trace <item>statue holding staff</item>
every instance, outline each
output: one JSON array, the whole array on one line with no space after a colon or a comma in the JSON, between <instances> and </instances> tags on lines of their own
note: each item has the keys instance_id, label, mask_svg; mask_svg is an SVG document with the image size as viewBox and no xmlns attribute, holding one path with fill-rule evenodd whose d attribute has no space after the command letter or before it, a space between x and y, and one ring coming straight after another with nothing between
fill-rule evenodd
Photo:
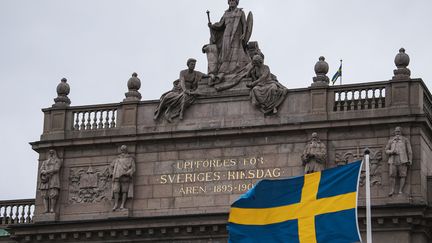
<instances>
[{"instance_id":1,"label":"statue holding staff","mask_svg":"<svg viewBox=\"0 0 432 243\"><path fill-rule=\"evenodd\" d=\"M208 55L212 53L217 56L217 65L214 71L216 75L215 79L223 80L225 76L235 74L242 70L248 64L252 62L246 51L246 47L252 32L252 14L249 13L247 20L244 11L240 8L238 8L239 0L228 0L229 9L227 9L219 22L212 24L210 20L209 11L207 11L208 21L209 19L208 26L211 32L210 45L203 46L203 51ZM207 46L215 45L216 48L211 48Z\"/></svg>"}]
</instances>

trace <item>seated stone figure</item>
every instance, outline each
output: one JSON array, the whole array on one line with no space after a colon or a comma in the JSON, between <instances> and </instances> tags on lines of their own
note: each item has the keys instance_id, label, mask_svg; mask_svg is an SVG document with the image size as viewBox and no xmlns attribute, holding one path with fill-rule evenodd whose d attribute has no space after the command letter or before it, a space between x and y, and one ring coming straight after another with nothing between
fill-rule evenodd
<instances>
[{"instance_id":1,"label":"seated stone figure","mask_svg":"<svg viewBox=\"0 0 432 243\"><path fill-rule=\"evenodd\" d=\"M209 76L194 70L196 64L196 60L192 58L188 58L187 63L188 69L183 70L180 72L180 76L178 80L174 81L174 86L172 90L163 94L160 99L160 103L155 111L154 118L156 120L163 116L168 122L172 122L175 117L179 117L182 121L184 112L195 100L198 94L195 92L198 86L198 81Z\"/></svg>"},{"instance_id":2,"label":"seated stone figure","mask_svg":"<svg viewBox=\"0 0 432 243\"><path fill-rule=\"evenodd\" d=\"M259 107L264 114L274 113L273 114L278 112L277 108L283 101L287 93L287 89L278 82L275 75L271 74L270 70L268 66L263 64L263 57L260 55L255 55L253 58L252 65L249 71L248 76L252 78L252 82L248 83L247 87L251 88L250 96L253 104Z\"/></svg>"},{"instance_id":3,"label":"seated stone figure","mask_svg":"<svg viewBox=\"0 0 432 243\"><path fill-rule=\"evenodd\" d=\"M179 81L178 79L173 82L173 89L163 94L160 99L160 102L155 111L154 116L154 120L156 120L162 117L168 121L168 122L172 122L172 119L179 116L182 99L182 90L180 84L179 86Z\"/></svg>"}]
</instances>

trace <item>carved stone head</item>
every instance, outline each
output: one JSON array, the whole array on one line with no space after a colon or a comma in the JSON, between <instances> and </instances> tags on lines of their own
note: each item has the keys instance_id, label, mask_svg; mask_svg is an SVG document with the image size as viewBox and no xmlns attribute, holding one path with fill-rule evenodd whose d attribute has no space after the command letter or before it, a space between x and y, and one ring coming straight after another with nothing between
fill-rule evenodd
<instances>
[{"instance_id":1,"label":"carved stone head","mask_svg":"<svg viewBox=\"0 0 432 243\"><path fill-rule=\"evenodd\" d=\"M230 8L234 8L238 6L239 2L239 0L228 0L228 4Z\"/></svg>"},{"instance_id":2,"label":"carved stone head","mask_svg":"<svg viewBox=\"0 0 432 243\"><path fill-rule=\"evenodd\" d=\"M257 54L258 55L253 56L252 62L254 66L259 66L263 64L263 60L262 56Z\"/></svg>"},{"instance_id":3,"label":"carved stone head","mask_svg":"<svg viewBox=\"0 0 432 243\"><path fill-rule=\"evenodd\" d=\"M122 145L120 148L121 153L123 154L127 154L128 153L128 149L126 145Z\"/></svg>"},{"instance_id":4,"label":"carved stone head","mask_svg":"<svg viewBox=\"0 0 432 243\"><path fill-rule=\"evenodd\" d=\"M312 139L310 140L314 141L318 141L319 139L318 134L315 132L313 132L312 135Z\"/></svg>"},{"instance_id":5,"label":"carved stone head","mask_svg":"<svg viewBox=\"0 0 432 243\"><path fill-rule=\"evenodd\" d=\"M196 63L196 59L192 58L189 58L187 61L187 65L189 69L190 70L194 70Z\"/></svg>"},{"instance_id":6,"label":"carved stone head","mask_svg":"<svg viewBox=\"0 0 432 243\"><path fill-rule=\"evenodd\" d=\"M57 156L57 154L55 150L54 149L50 149L48 152L48 157L51 158L56 158Z\"/></svg>"},{"instance_id":7,"label":"carved stone head","mask_svg":"<svg viewBox=\"0 0 432 243\"><path fill-rule=\"evenodd\" d=\"M399 136L398 137L402 135L401 128L402 127L396 127L394 131L395 136Z\"/></svg>"}]
</instances>

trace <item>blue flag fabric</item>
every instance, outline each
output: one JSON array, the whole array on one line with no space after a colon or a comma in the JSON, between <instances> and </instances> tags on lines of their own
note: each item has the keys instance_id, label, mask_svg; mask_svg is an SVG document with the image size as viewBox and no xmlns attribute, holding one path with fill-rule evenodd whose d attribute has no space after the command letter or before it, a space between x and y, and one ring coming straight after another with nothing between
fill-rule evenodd
<instances>
[{"instance_id":1,"label":"blue flag fabric","mask_svg":"<svg viewBox=\"0 0 432 243\"><path fill-rule=\"evenodd\" d=\"M336 80L340 77L342 76L342 63L341 63L339 68L335 74L333 76L331 80L333 85L334 83L335 85Z\"/></svg>"},{"instance_id":2,"label":"blue flag fabric","mask_svg":"<svg viewBox=\"0 0 432 243\"><path fill-rule=\"evenodd\" d=\"M357 161L347 165L301 176L278 180L263 180L259 182L250 190L244 194L236 201L231 206L228 226L230 243L274 243L278 242L301 243L344 243L359 242L360 238L357 221L357 196L358 184L361 166L361 161Z\"/></svg>"}]
</instances>

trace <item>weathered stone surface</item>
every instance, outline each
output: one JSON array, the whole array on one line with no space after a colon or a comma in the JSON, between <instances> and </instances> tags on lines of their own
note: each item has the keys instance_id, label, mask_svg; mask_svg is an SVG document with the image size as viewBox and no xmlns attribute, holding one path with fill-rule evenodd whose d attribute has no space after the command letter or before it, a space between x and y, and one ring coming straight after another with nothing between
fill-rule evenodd
<instances>
[{"instance_id":1,"label":"weathered stone surface","mask_svg":"<svg viewBox=\"0 0 432 243\"><path fill-rule=\"evenodd\" d=\"M135 101L140 101L142 97L139 91L137 90L139 90L141 86L141 82L139 78L138 77L137 73L133 73L131 78L128 80L127 84L128 88L128 92L126 93L125 94L126 98L122 101L126 102Z\"/></svg>"},{"instance_id":2,"label":"weathered stone surface","mask_svg":"<svg viewBox=\"0 0 432 243\"><path fill-rule=\"evenodd\" d=\"M229 7L222 17L220 22L212 24L210 21L210 15L208 25L211 31L210 44L214 44L218 48L210 48L214 46L203 47L203 51L208 53L209 63L214 65L216 59L217 67L209 67L216 75L220 76L220 79L226 75L234 74L239 71L251 61L249 56L245 51L244 47L248 42L252 32L252 15L250 14L246 20L245 12L240 8L238 8L238 1L234 0L228 1Z\"/></svg>"},{"instance_id":3,"label":"weathered stone surface","mask_svg":"<svg viewBox=\"0 0 432 243\"><path fill-rule=\"evenodd\" d=\"M109 175L112 179L112 187L111 185L113 200L114 198L114 205L112 209L114 211L118 210L123 211L129 211L125 207L126 201L128 197L133 197L133 177L136 170L135 160L134 156L130 155L128 152L128 148L125 144L120 147L121 154L116 157L111 163L109 169Z\"/></svg>"},{"instance_id":4,"label":"weathered stone surface","mask_svg":"<svg viewBox=\"0 0 432 243\"><path fill-rule=\"evenodd\" d=\"M55 104L53 104L53 107L58 108L65 108L70 106L71 102L68 96L68 95L70 92L70 87L68 83L67 85L67 79L65 78L64 77L58 85L56 90L58 95L54 100L55 102Z\"/></svg>"},{"instance_id":5,"label":"weathered stone surface","mask_svg":"<svg viewBox=\"0 0 432 243\"><path fill-rule=\"evenodd\" d=\"M198 82L204 77L208 76L200 72L194 70L195 68L196 60L192 58L188 58L187 63L188 69L184 70L180 72L180 78L173 82L173 86L172 90L165 93L161 96L159 105L155 110L153 119L157 121L160 117L171 123L173 119L178 117L181 121L183 119L184 113L187 108L194 103L195 99L200 94L196 92L198 86Z\"/></svg>"},{"instance_id":6,"label":"weathered stone surface","mask_svg":"<svg viewBox=\"0 0 432 243\"><path fill-rule=\"evenodd\" d=\"M302 158L308 162L304 144L313 145L309 140L313 132L320 134L320 148L326 159L322 161L322 168L330 168L363 158L363 152L366 147L371 149L371 166L373 221L377 241L427 242L430 232L431 179L432 169L430 165L431 150L432 98L421 79L397 79L390 81L334 86L327 85L291 90L277 107L277 113L268 117L250 104L250 91L247 84L258 79L244 78L228 90L218 91L223 82L208 86L215 76L193 81L196 96L182 119L175 122L154 121L154 111L165 106L157 101L133 101L102 105L44 109L44 125L41 140L31 144L39 154L40 168L46 159L45 152L53 148L60 153L63 162L59 180L58 214L53 219L43 212L44 197L38 192L35 202L35 220L39 224L11 226L17 241L55 242L61 239L70 242L125 242L129 241L190 242L227 241L226 222L229 205L261 179L276 179L305 174ZM404 194L388 197L388 192L393 188L388 161L394 154L386 154L386 145L396 126L402 126L405 138L412 144L412 165L407 172L405 187L397 180L395 186L403 189ZM120 182L117 201L123 196L122 183L134 189L133 198L128 192L123 207L128 209L112 211L112 184L106 172L112 161L134 158L136 172L128 171L134 179ZM359 200L360 210L359 214L360 226L364 232L365 187L360 187ZM318 81L325 82L328 69L322 60L316 67ZM118 147L124 144L130 148L131 156L118 156ZM245 49L261 56L258 45L251 44ZM407 68L406 60L397 60L402 68ZM317 157L316 151L308 154Z\"/></svg>"},{"instance_id":7,"label":"weathered stone surface","mask_svg":"<svg viewBox=\"0 0 432 243\"><path fill-rule=\"evenodd\" d=\"M56 150L50 149L48 152L48 158L41 163L38 174L38 182L39 180L38 188L38 192L43 201L44 208L43 213L48 215L40 217L41 219L46 220L53 219L54 221L57 217L56 214L57 212L58 200L60 196L61 188L60 170L61 170L63 162L60 158L58 158Z\"/></svg>"}]
</instances>

